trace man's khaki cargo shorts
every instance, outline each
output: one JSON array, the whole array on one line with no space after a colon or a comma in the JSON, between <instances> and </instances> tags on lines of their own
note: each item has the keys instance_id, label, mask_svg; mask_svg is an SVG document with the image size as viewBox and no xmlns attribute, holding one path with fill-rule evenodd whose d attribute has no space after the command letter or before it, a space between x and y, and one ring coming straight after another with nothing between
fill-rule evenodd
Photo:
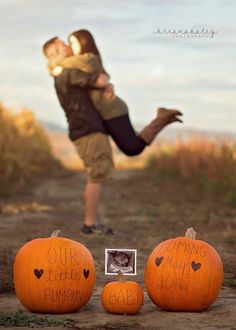
<instances>
[{"instance_id":1,"label":"man's khaki cargo shorts","mask_svg":"<svg viewBox=\"0 0 236 330\"><path fill-rule=\"evenodd\" d=\"M82 137L74 141L74 144L78 153L84 164L88 177L88 181L96 183L103 182L112 177L114 166L112 155L112 151L110 143L107 135L100 132L96 132Z\"/></svg>"}]
</instances>

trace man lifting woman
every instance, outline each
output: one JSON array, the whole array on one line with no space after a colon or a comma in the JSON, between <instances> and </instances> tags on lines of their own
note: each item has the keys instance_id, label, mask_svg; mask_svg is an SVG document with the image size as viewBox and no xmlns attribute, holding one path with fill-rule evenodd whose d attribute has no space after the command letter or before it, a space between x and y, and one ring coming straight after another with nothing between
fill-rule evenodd
<instances>
[{"instance_id":1,"label":"man lifting woman","mask_svg":"<svg viewBox=\"0 0 236 330\"><path fill-rule=\"evenodd\" d=\"M49 72L55 81L55 87L59 101L65 113L69 127L69 136L75 146L87 172L88 178L84 194L85 210L84 223L81 231L86 234L97 232L102 232L106 234L112 234L113 230L96 222L97 210L101 196L103 183L112 176L113 165L112 152L108 137L109 134L122 152L129 156L139 155L146 146L150 145L161 130L171 123L181 122L182 113L175 109L158 108L154 118L140 133L136 133L130 120L128 108L125 102L114 93L113 85L109 82L111 77L105 70L101 57L92 34L86 30L80 30L70 34L68 38L69 44L56 37L49 40L43 45L43 51L48 60L47 64Z\"/></svg>"}]
</instances>

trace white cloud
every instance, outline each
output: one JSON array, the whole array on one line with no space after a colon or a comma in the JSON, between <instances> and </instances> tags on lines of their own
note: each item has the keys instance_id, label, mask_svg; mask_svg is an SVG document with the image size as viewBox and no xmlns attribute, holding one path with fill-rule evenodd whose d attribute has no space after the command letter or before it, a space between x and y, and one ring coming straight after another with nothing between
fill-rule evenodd
<instances>
[{"instance_id":1,"label":"white cloud","mask_svg":"<svg viewBox=\"0 0 236 330\"><path fill-rule=\"evenodd\" d=\"M163 77L164 67L162 66L156 66L152 68L150 72L150 77L153 77L159 79L161 78L162 75Z\"/></svg>"}]
</instances>

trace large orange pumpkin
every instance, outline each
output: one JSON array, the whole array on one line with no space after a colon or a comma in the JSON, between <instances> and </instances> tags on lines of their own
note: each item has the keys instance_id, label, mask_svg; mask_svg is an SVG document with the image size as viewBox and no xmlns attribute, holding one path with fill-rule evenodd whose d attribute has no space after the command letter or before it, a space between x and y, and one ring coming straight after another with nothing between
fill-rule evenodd
<instances>
[{"instance_id":1,"label":"large orange pumpkin","mask_svg":"<svg viewBox=\"0 0 236 330\"><path fill-rule=\"evenodd\" d=\"M138 313L143 304L144 298L143 291L140 285L133 281L124 281L123 277L121 273L118 274L120 280L106 284L102 291L101 298L102 304L105 310L110 313L117 314L134 314Z\"/></svg>"},{"instance_id":2,"label":"large orange pumpkin","mask_svg":"<svg viewBox=\"0 0 236 330\"><path fill-rule=\"evenodd\" d=\"M95 277L95 266L92 256L86 247L79 243L69 239L56 236L59 231L55 231L50 238L40 238L32 240L23 246L16 255L14 263L14 278L15 288L17 296L23 305L32 312L45 313L67 313L76 311L85 305L91 297L94 285Z\"/></svg>"},{"instance_id":3,"label":"large orange pumpkin","mask_svg":"<svg viewBox=\"0 0 236 330\"><path fill-rule=\"evenodd\" d=\"M195 233L191 227L186 233L186 237L179 237L165 241L158 245L152 252L147 261L145 271L145 283L148 294L153 303L162 309L174 311L201 311L207 308L214 302L218 295L222 285L223 275L223 267L221 259L216 250L210 245L203 241L195 240Z\"/></svg>"}]
</instances>

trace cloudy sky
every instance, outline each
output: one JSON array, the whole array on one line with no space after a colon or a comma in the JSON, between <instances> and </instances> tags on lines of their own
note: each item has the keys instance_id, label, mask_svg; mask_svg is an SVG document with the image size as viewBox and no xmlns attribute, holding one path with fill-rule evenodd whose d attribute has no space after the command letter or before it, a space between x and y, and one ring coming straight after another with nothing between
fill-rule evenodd
<instances>
[{"instance_id":1,"label":"cloudy sky","mask_svg":"<svg viewBox=\"0 0 236 330\"><path fill-rule=\"evenodd\" d=\"M101 53L106 70L110 73L117 94L125 100L129 107L132 120L136 123L147 123L153 116L157 106L177 107L185 113L185 128L193 128L234 132L236 128L236 20L236 2L231 0L118 0L0 0L0 69L1 73L0 88L0 101L17 110L23 107L31 108L39 119L45 120L62 126L66 125L64 114L57 100L52 79L46 72L46 60L41 53L41 45L49 38L57 35L65 39L70 32L83 28L89 29L93 34ZM161 34L155 33L158 29L161 33L165 30L200 31L213 31L217 33L211 38L210 34L189 35L177 34Z\"/></svg>"}]
</instances>

